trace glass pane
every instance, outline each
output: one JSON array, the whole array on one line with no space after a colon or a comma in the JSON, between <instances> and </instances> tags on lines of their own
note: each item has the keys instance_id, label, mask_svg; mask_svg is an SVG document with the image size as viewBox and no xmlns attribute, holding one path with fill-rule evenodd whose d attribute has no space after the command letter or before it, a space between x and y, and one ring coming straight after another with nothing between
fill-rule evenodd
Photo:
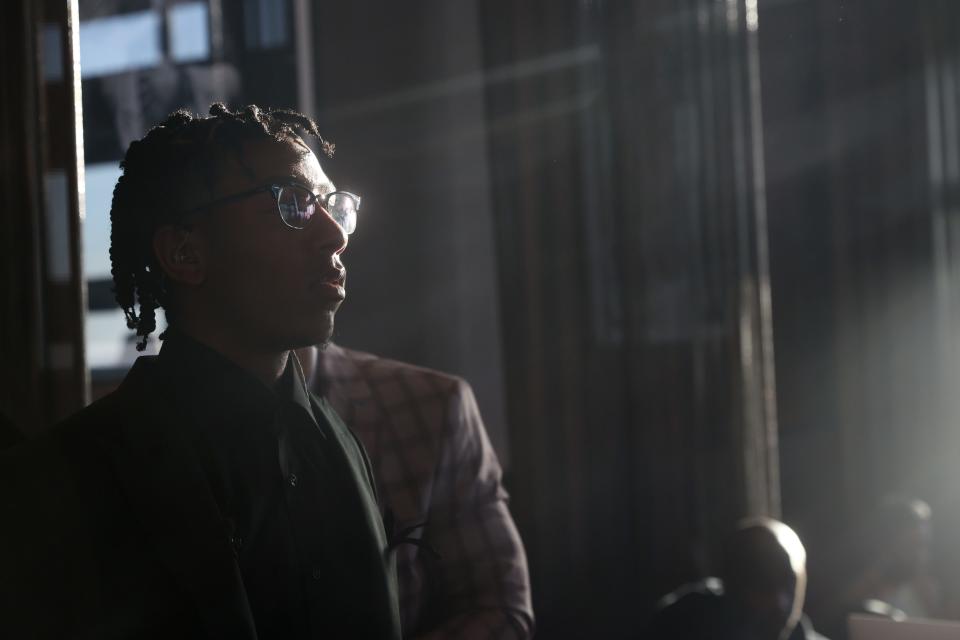
<instances>
[{"instance_id":1,"label":"glass pane","mask_svg":"<svg viewBox=\"0 0 960 640\"><path fill-rule=\"evenodd\" d=\"M85 168L86 180L86 217L83 227L83 266L86 279L109 279L111 272L109 254L110 228L110 219L109 215L113 189L121 173L117 162L88 164Z\"/></svg>"},{"instance_id":2,"label":"glass pane","mask_svg":"<svg viewBox=\"0 0 960 640\"><path fill-rule=\"evenodd\" d=\"M208 8L205 3L196 2L175 5L168 11L168 25L170 57L176 62L187 62L205 59L210 55L209 20Z\"/></svg>"},{"instance_id":3,"label":"glass pane","mask_svg":"<svg viewBox=\"0 0 960 640\"><path fill-rule=\"evenodd\" d=\"M147 68L159 63L163 56L160 37L161 22L159 13L151 10L95 19L81 23L80 27L81 73L83 78L87 78L112 74L128 70Z\"/></svg>"}]
</instances>

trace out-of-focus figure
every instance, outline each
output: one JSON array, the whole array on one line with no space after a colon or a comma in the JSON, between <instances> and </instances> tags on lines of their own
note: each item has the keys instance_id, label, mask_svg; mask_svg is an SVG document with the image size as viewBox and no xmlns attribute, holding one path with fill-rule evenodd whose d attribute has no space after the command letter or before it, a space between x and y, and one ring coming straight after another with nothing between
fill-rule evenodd
<instances>
[{"instance_id":1,"label":"out-of-focus figure","mask_svg":"<svg viewBox=\"0 0 960 640\"><path fill-rule=\"evenodd\" d=\"M920 618L933 618L941 615L939 587L928 569L932 542L932 512L930 506L922 500L892 496L884 499L866 524L865 531L854 542L860 549L850 549L857 561L850 578L843 582L835 599L835 612L831 617L837 638L845 638L846 617L852 613L863 613L901 620L909 617Z\"/></svg>"},{"instance_id":2,"label":"out-of-focus figure","mask_svg":"<svg viewBox=\"0 0 960 640\"><path fill-rule=\"evenodd\" d=\"M719 576L685 586L664 597L645 637L657 640L705 640L719 638L731 640L823 640L802 613L806 587L806 552L797 534L786 524L769 518L753 518L742 521L723 547Z\"/></svg>"}]
</instances>

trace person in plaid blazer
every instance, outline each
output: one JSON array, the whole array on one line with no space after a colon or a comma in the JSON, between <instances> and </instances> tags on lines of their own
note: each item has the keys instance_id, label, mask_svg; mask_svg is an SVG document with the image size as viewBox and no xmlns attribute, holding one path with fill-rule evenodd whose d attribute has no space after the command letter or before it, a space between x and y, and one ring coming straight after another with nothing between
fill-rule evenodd
<instances>
[{"instance_id":1,"label":"person in plaid blazer","mask_svg":"<svg viewBox=\"0 0 960 640\"><path fill-rule=\"evenodd\" d=\"M390 544L396 553L403 634L408 638L486 638L522 639L532 637L534 623L525 550L507 506L508 496L501 483L502 469L488 438L470 385L462 378L330 344L300 353L311 388L326 399L361 440L370 457Z\"/></svg>"}]
</instances>

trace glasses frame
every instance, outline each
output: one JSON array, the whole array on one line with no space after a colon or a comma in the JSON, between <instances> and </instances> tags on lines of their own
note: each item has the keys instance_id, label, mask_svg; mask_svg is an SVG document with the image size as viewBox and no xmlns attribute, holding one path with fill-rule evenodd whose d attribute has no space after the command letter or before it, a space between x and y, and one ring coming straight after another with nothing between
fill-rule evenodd
<instances>
[{"instance_id":1,"label":"glasses frame","mask_svg":"<svg viewBox=\"0 0 960 640\"><path fill-rule=\"evenodd\" d=\"M181 213L182 216L193 214L227 204L242 200L261 193L269 193L273 195L277 213L284 225L291 229L302 230L306 228L293 226L284 218L280 207L280 198L284 188L297 187L309 193L311 197L307 204L314 203L320 206L327 215L348 235L352 233L356 227L348 231L330 212L327 206L330 199L337 195L349 197L356 202L355 212L359 212L361 204L361 196L347 191L339 190L320 195L315 193L308 187L301 183L291 181L287 183L272 183L234 194L229 195L204 204Z\"/></svg>"}]
</instances>

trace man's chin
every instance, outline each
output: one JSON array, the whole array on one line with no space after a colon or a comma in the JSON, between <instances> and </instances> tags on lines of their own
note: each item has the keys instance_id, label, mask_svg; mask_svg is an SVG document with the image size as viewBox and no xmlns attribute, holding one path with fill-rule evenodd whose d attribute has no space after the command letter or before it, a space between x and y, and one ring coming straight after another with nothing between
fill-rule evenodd
<instances>
[{"instance_id":1,"label":"man's chin","mask_svg":"<svg viewBox=\"0 0 960 640\"><path fill-rule=\"evenodd\" d=\"M296 333L288 333L284 341L284 349L297 349L315 346L322 348L332 340L334 327L331 318L329 322L319 322Z\"/></svg>"}]
</instances>

